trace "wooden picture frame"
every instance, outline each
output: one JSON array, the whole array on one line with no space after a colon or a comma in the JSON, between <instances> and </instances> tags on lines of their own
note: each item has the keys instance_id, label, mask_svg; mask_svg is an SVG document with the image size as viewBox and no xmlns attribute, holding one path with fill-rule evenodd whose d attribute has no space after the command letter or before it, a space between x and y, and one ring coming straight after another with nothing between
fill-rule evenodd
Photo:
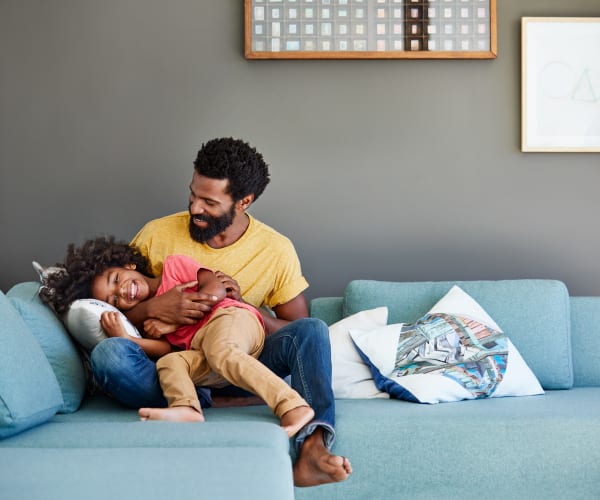
<instances>
[{"instance_id":1,"label":"wooden picture frame","mask_svg":"<svg viewBox=\"0 0 600 500\"><path fill-rule=\"evenodd\" d=\"M600 18L562 17L525 17L521 20L522 54L521 151L526 152L600 152Z\"/></svg>"},{"instance_id":2,"label":"wooden picture frame","mask_svg":"<svg viewBox=\"0 0 600 500\"><path fill-rule=\"evenodd\" d=\"M497 54L496 0L245 0L245 58L250 59L494 59Z\"/></svg>"}]
</instances>

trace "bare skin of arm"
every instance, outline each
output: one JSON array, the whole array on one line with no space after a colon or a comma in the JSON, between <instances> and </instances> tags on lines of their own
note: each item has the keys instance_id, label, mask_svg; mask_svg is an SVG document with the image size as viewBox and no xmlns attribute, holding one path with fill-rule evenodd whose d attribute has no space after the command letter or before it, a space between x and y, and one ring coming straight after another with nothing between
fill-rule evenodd
<instances>
[{"instance_id":1,"label":"bare skin of arm","mask_svg":"<svg viewBox=\"0 0 600 500\"><path fill-rule=\"evenodd\" d=\"M286 303L274 307L273 311L277 317L273 317L267 310L259 309L264 321L267 335L273 333L285 325L294 320L308 317L308 306L304 296L302 293ZM241 301L243 301L238 283L231 277L217 270L214 275L220 279L226 289L228 297Z\"/></svg>"},{"instance_id":2,"label":"bare skin of arm","mask_svg":"<svg viewBox=\"0 0 600 500\"><path fill-rule=\"evenodd\" d=\"M214 305L222 300L226 297L226 290L221 280L216 277L215 273L208 269L200 268L197 273L197 281L184 284L174 288L180 288L182 285L181 292L184 295L190 295L196 292L183 292L184 289L197 284L199 294L208 298L209 303ZM166 334L174 332L178 327L184 323L179 322L173 323L155 318L148 318L143 323L143 327L147 336L156 339Z\"/></svg>"},{"instance_id":3,"label":"bare skin of arm","mask_svg":"<svg viewBox=\"0 0 600 500\"><path fill-rule=\"evenodd\" d=\"M227 291L225 286L221 279L212 271L208 269L200 268L197 273L198 292L209 297L213 305L224 299L227 295Z\"/></svg>"},{"instance_id":4,"label":"bare skin of arm","mask_svg":"<svg viewBox=\"0 0 600 500\"><path fill-rule=\"evenodd\" d=\"M194 281L175 286L171 289L160 296L156 296L142 302L126 312L126 315L131 322L140 328L143 325L144 321L150 318L158 319L165 323L176 325L194 324L203 317L210 310L216 302L213 298L214 294L209 294L201 291L195 292L187 292L186 289L198 284Z\"/></svg>"},{"instance_id":5,"label":"bare skin of arm","mask_svg":"<svg viewBox=\"0 0 600 500\"><path fill-rule=\"evenodd\" d=\"M119 317L119 312L104 312L101 317L100 322L103 329L110 337L121 337L126 338L132 341L142 348L147 355L152 358L158 358L171 352L172 348L170 343L165 339L159 339L139 338L128 335Z\"/></svg>"},{"instance_id":6,"label":"bare skin of arm","mask_svg":"<svg viewBox=\"0 0 600 500\"><path fill-rule=\"evenodd\" d=\"M261 310L266 325L268 322L267 333L269 334L274 332L288 323L295 320L308 317L308 306L304 294L301 293L293 299L283 304L274 307L272 311L276 314L276 318Z\"/></svg>"}]
</instances>

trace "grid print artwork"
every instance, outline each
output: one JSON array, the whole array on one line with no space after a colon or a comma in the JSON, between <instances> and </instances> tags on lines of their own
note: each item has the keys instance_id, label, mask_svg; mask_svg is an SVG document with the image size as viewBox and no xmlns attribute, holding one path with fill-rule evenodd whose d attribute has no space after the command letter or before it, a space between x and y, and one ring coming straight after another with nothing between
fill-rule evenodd
<instances>
[{"instance_id":1,"label":"grid print artwork","mask_svg":"<svg viewBox=\"0 0 600 500\"><path fill-rule=\"evenodd\" d=\"M492 19L490 0L250 0L251 51L256 52L330 52L441 51L490 51L490 34Z\"/></svg>"}]
</instances>

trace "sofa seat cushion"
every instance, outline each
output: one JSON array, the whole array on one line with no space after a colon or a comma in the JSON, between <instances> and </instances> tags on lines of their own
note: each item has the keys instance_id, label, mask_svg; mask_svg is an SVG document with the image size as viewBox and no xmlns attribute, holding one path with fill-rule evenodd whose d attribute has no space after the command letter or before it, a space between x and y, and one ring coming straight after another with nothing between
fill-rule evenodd
<instances>
[{"instance_id":1,"label":"sofa seat cushion","mask_svg":"<svg viewBox=\"0 0 600 500\"><path fill-rule=\"evenodd\" d=\"M548 391L542 396L472 400L452 404L418 405L398 400L336 400L336 441L333 452L346 456L352 461L353 473L350 479L330 489L296 490L296 500L342 500L353 498L461 499L500 498L596 498L600 487L600 388L577 388L569 390Z\"/></svg>"},{"instance_id":2,"label":"sofa seat cushion","mask_svg":"<svg viewBox=\"0 0 600 500\"><path fill-rule=\"evenodd\" d=\"M0 439L8 437L45 422L51 418L63 405L63 399L59 385L52 369L42 349L27 325L8 298L0 291Z\"/></svg>"},{"instance_id":3,"label":"sofa seat cushion","mask_svg":"<svg viewBox=\"0 0 600 500\"><path fill-rule=\"evenodd\" d=\"M59 415L51 422L7 439L0 441L0 498L21 498L22 492L26 490L28 500L132 498L157 499L217 498L230 499L248 498L267 499L293 499L293 482L288 437L272 416L267 407L254 407L259 420L248 420L248 408L224 408L225 422L219 418L220 409L212 411L206 422L201 424L148 421L140 421L135 410L122 408L102 396L97 401L75 413ZM190 477L197 478L196 489L190 492Z\"/></svg>"},{"instance_id":4,"label":"sofa seat cushion","mask_svg":"<svg viewBox=\"0 0 600 500\"><path fill-rule=\"evenodd\" d=\"M345 317L362 310L387 306L389 311L388 323L413 323L420 318L456 284L479 303L511 340L535 375L544 389L567 389L573 386L573 371L571 358L570 305L567 289L563 283L553 280L462 281L456 282L416 282L412 283L357 280L349 283L345 291L343 308Z\"/></svg>"},{"instance_id":5,"label":"sofa seat cushion","mask_svg":"<svg viewBox=\"0 0 600 500\"><path fill-rule=\"evenodd\" d=\"M78 409L85 394L86 384L86 377L83 363L77 348L60 320L49 306L43 303L38 295L39 283L33 282L24 282L14 286L7 292L7 296L18 311L38 342L51 366L59 384L63 399L63 404L58 412L70 413Z\"/></svg>"},{"instance_id":6,"label":"sofa seat cushion","mask_svg":"<svg viewBox=\"0 0 600 500\"><path fill-rule=\"evenodd\" d=\"M237 423L217 420L194 424L153 421L141 421L135 418L135 411L129 409L131 413L129 422L100 421L96 422L52 422L4 440L0 442L0 450L7 448L128 448L178 447L185 448L203 447L208 448L230 447L267 448L275 452L282 451L288 453L289 443L286 435L277 424L257 421L244 421L243 426Z\"/></svg>"},{"instance_id":7,"label":"sofa seat cushion","mask_svg":"<svg viewBox=\"0 0 600 500\"><path fill-rule=\"evenodd\" d=\"M27 500L104 500L108 499L185 500L192 498L281 500L294 499L293 483L290 458L287 452L258 447L180 447L157 446L153 447L111 448L12 448L9 453L0 453L0 490L3 498L22 498L25 490Z\"/></svg>"}]
</instances>

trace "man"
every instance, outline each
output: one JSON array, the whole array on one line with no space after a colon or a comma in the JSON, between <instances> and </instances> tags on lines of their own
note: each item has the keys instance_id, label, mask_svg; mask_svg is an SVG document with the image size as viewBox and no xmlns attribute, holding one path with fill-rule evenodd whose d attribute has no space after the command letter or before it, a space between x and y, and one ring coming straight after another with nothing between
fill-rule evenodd
<instances>
[{"instance_id":1,"label":"man","mask_svg":"<svg viewBox=\"0 0 600 500\"><path fill-rule=\"evenodd\" d=\"M246 210L263 192L269 181L268 168L261 154L245 142L231 138L213 139L203 145L197 156L190 188L188 212L182 212L151 221L142 228L132 242L149 260L154 274L159 276L166 256L176 254L188 255L204 265L215 270L227 289L227 296L260 307L267 306L271 311L262 309L267 335L264 348L258 359L280 377L291 375L291 384L315 411L315 418L297 434L295 444L298 457L294 465L294 481L297 486L309 486L345 480L352 471L348 459L330 453L334 438L335 405L331 382L331 356L327 326L320 320L308 318L308 308L303 292L309 286L302 274L298 257L290 240L249 215ZM154 363L130 340L110 337L97 345L91 354L93 372L100 386L124 404L134 407L165 406ZM183 291L194 283L188 283L176 287L162 295L142 303L127 314L134 323L140 324L149 319L157 319L169 324L189 324L197 322L212 306L211 296Z\"/></svg>"}]
</instances>

